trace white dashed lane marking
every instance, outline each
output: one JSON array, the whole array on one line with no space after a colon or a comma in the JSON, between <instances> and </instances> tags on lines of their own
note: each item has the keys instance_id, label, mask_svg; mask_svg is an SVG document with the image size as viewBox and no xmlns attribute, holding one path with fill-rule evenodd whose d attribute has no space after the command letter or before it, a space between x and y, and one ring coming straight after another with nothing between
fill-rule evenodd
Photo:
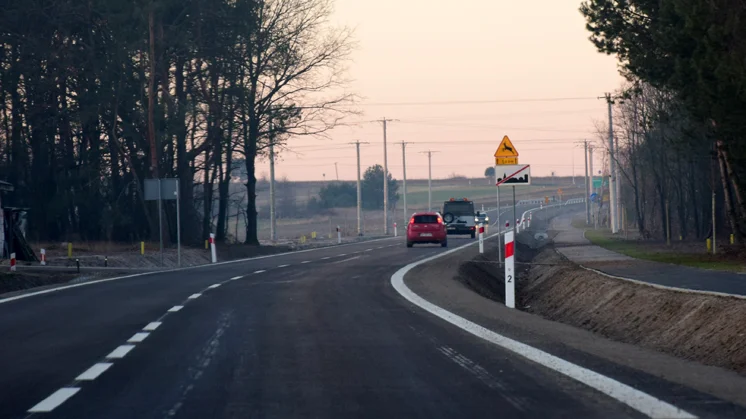
<instances>
[{"instance_id":1,"label":"white dashed lane marking","mask_svg":"<svg viewBox=\"0 0 746 419\"><path fill-rule=\"evenodd\" d=\"M278 268L284 268L290 266L289 264L285 264L283 265L279 265Z\"/></svg>"},{"instance_id":2,"label":"white dashed lane marking","mask_svg":"<svg viewBox=\"0 0 746 419\"><path fill-rule=\"evenodd\" d=\"M145 331L153 331L157 329L162 323L163 322L151 322L142 329Z\"/></svg>"},{"instance_id":3,"label":"white dashed lane marking","mask_svg":"<svg viewBox=\"0 0 746 419\"><path fill-rule=\"evenodd\" d=\"M86 381L94 380L113 365L112 363L96 363L87 370L78 376L75 380Z\"/></svg>"},{"instance_id":4,"label":"white dashed lane marking","mask_svg":"<svg viewBox=\"0 0 746 419\"><path fill-rule=\"evenodd\" d=\"M327 260L331 258L332 257L322 257L321 260Z\"/></svg>"},{"instance_id":5,"label":"white dashed lane marking","mask_svg":"<svg viewBox=\"0 0 746 419\"><path fill-rule=\"evenodd\" d=\"M196 293L191 295L187 298L190 299L195 299L199 298L202 294L200 293Z\"/></svg>"},{"instance_id":6,"label":"white dashed lane marking","mask_svg":"<svg viewBox=\"0 0 746 419\"><path fill-rule=\"evenodd\" d=\"M120 346L116 348L116 349L106 356L106 358L111 359L118 359L122 358L133 349L135 348L135 345L120 345Z\"/></svg>"},{"instance_id":7,"label":"white dashed lane marking","mask_svg":"<svg viewBox=\"0 0 746 419\"><path fill-rule=\"evenodd\" d=\"M230 279L233 280L238 280L244 277L242 276L237 276ZM255 273L257 273L256 271Z\"/></svg>"},{"instance_id":8,"label":"white dashed lane marking","mask_svg":"<svg viewBox=\"0 0 746 419\"><path fill-rule=\"evenodd\" d=\"M149 336L149 332L139 332L135 334L126 342L131 343L139 343Z\"/></svg>"},{"instance_id":9,"label":"white dashed lane marking","mask_svg":"<svg viewBox=\"0 0 746 419\"><path fill-rule=\"evenodd\" d=\"M212 285L211 285L207 288L210 289L214 289L221 286L221 284L214 284Z\"/></svg>"},{"instance_id":10,"label":"white dashed lane marking","mask_svg":"<svg viewBox=\"0 0 746 419\"><path fill-rule=\"evenodd\" d=\"M307 264L311 262L312 261L305 261L301 262L301 264Z\"/></svg>"},{"instance_id":11,"label":"white dashed lane marking","mask_svg":"<svg viewBox=\"0 0 746 419\"><path fill-rule=\"evenodd\" d=\"M266 272L265 270L258 270L253 273L255 274L260 274Z\"/></svg>"},{"instance_id":12,"label":"white dashed lane marking","mask_svg":"<svg viewBox=\"0 0 746 419\"><path fill-rule=\"evenodd\" d=\"M168 312L177 312L181 310L184 306L180 305L177 305L168 310Z\"/></svg>"},{"instance_id":13,"label":"white dashed lane marking","mask_svg":"<svg viewBox=\"0 0 746 419\"><path fill-rule=\"evenodd\" d=\"M50 412L63 403L78 392L81 389L77 387L63 387L27 411L32 413L41 412Z\"/></svg>"}]
</instances>

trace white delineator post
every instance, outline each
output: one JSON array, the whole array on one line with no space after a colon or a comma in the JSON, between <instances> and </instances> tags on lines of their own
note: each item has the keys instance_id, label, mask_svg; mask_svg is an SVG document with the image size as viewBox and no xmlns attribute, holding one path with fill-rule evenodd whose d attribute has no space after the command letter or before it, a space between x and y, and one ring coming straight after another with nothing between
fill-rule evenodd
<instances>
[{"instance_id":1,"label":"white delineator post","mask_svg":"<svg viewBox=\"0 0 746 419\"><path fill-rule=\"evenodd\" d=\"M211 262L216 264L217 260L216 252L215 239L215 235L212 233L210 233L209 244L210 242L211 254Z\"/></svg>"},{"instance_id":2,"label":"white delineator post","mask_svg":"<svg viewBox=\"0 0 746 419\"><path fill-rule=\"evenodd\" d=\"M514 255L515 251L514 242L514 232L508 231L505 235L505 305L509 308L515 308L515 286Z\"/></svg>"},{"instance_id":3,"label":"white delineator post","mask_svg":"<svg viewBox=\"0 0 746 419\"><path fill-rule=\"evenodd\" d=\"M484 224L480 224L479 229L479 253L482 254L484 253L484 233L485 227L484 229Z\"/></svg>"},{"instance_id":4,"label":"white delineator post","mask_svg":"<svg viewBox=\"0 0 746 419\"><path fill-rule=\"evenodd\" d=\"M41 249L40 253L41 257L41 262L39 263L43 266L47 265L46 264L46 251L45 249Z\"/></svg>"},{"instance_id":5,"label":"white delineator post","mask_svg":"<svg viewBox=\"0 0 746 419\"><path fill-rule=\"evenodd\" d=\"M341 234L341 230L339 225L337 225L336 230L337 230L337 234L338 244L340 244L342 243Z\"/></svg>"},{"instance_id":6,"label":"white delineator post","mask_svg":"<svg viewBox=\"0 0 746 419\"><path fill-rule=\"evenodd\" d=\"M395 223L393 224L394 230L394 236L397 237L398 237L397 223Z\"/></svg>"},{"instance_id":7,"label":"white delineator post","mask_svg":"<svg viewBox=\"0 0 746 419\"><path fill-rule=\"evenodd\" d=\"M16 271L16 253L11 253L10 256L10 271Z\"/></svg>"}]
</instances>

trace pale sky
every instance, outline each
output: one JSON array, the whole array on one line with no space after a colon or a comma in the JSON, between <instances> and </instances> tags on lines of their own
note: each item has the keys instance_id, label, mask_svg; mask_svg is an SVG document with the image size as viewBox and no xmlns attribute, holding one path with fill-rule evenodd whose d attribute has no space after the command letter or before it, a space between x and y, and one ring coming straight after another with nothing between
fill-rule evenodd
<instances>
[{"instance_id":1,"label":"pale sky","mask_svg":"<svg viewBox=\"0 0 746 419\"><path fill-rule=\"evenodd\" d=\"M433 150L433 178L444 178L452 174L482 176L486 167L494 163L493 154L503 136L508 135L518 150L521 164L532 164L532 175L572 175L573 167L577 176L583 171L583 151L576 141L595 138L594 121L606 120L606 102L595 98L620 87L621 81L615 59L598 53L589 41L577 0L506 1L502 0L337 0L333 23L354 28L358 47L349 66L350 90L361 96L362 117L352 117L359 125L333 130L330 141L306 137L290 139L288 146L294 152L285 152L276 164L276 176L297 180L336 179L336 161L340 180L353 180L356 176L356 150L349 142L357 140L371 143L361 147L361 169L383 161L382 124L368 121L384 118L399 119L388 126L388 170L399 180L402 176L402 141L407 141L407 178L427 178L427 155L422 151ZM268 171L268 163L260 162L256 175ZM544 100L544 99L586 98L581 100ZM459 104L432 102L472 102Z\"/></svg>"}]
</instances>

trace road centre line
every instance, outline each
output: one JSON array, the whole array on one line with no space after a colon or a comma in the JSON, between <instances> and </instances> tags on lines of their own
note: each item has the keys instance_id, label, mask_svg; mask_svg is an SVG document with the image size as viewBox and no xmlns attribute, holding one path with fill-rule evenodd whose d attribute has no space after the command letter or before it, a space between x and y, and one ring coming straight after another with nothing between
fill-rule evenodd
<instances>
[{"instance_id":1,"label":"road centre line","mask_svg":"<svg viewBox=\"0 0 746 419\"><path fill-rule=\"evenodd\" d=\"M127 344L125 345L121 345L114 350L109 354L105 357L108 359L120 359L127 355L131 350L135 348L135 345Z\"/></svg>"},{"instance_id":2,"label":"road centre line","mask_svg":"<svg viewBox=\"0 0 746 419\"><path fill-rule=\"evenodd\" d=\"M307 264L311 262L312 261L307 261L309 260L305 261L302 261L301 264Z\"/></svg>"},{"instance_id":3,"label":"road centre line","mask_svg":"<svg viewBox=\"0 0 746 419\"><path fill-rule=\"evenodd\" d=\"M77 393L81 389L78 387L64 387L59 389L27 411L31 413L44 412L50 412L63 403L68 399Z\"/></svg>"},{"instance_id":4,"label":"road centre line","mask_svg":"<svg viewBox=\"0 0 746 419\"><path fill-rule=\"evenodd\" d=\"M79 375L75 380L84 381L90 381L95 379L111 367L114 363L106 362L97 363L92 366L87 370Z\"/></svg>"},{"instance_id":5,"label":"road centre line","mask_svg":"<svg viewBox=\"0 0 746 419\"><path fill-rule=\"evenodd\" d=\"M290 266L289 264L282 264L284 265L279 265L278 268L284 268Z\"/></svg>"},{"instance_id":6,"label":"road centre line","mask_svg":"<svg viewBox=\"0 0 746 419\"><path fill-rule=\"evenodd\" d=\"M223 284L221 284L217 283L219 284L214 284L209 286L209 287L206 288L208 289L214 289L221 286Z\"/></svg>"},{"instance_id":7,"label":"road centre line","mask_svg":"<svg viewBox=\"0 0 746 419\"><path fill-rule=\"evenodd\" d=\"M200 293L196 293L191 295L187 298L190 299L195 299L199 298L202 294Z\"/></svg>"},{"instance_id":8,"label":"road centre line","mask_svg":"<svg viewBox=\"0 0 746 419\"><path fill-rule=\"evenodd\" d=\"M398 293L413 304L451 324L469 333L503 348L520 356L584 384L652 418L661 419L697 419L694 415L618 381L577 365L533 347L504 336L444 309L424 299L410 289L404 282L405 275L415 267L456 252L477 244L479 242L472 242L412 263L398 270L391 278L391 284ZM490 239L502 233L495 233L488 238Z\"/></svg>"},{"instance_id":9,"label":"road centre line","mask_svg":"<svg viewBox=\"0 0 746 419\"><path fill-rule=\"evenodd\" d=\"M146 332L139 332L134 334L131 338L126 341L129 343L139 343L143 341L144 341L144 339L148 337L150 333Z\"/></svg>"},{"instance_id":10,"label":"road centre line","mask_svg":"<svg viewBox=\"0 0 746 419\"><path fill-rule=\"evenodd\" d=\"M173 306L170 310L169 308L168 312L177 312L181 310L184 306L182 305L177 305L175 306Z\"/></svg>"},{"instance_id":11,"label":"road centre line","mask_svg":"<svg viewBox=\"0 0 746 419\"><path fill-rule=\"evenodd\" d=\"M244 277L242 276L236 276L229 279L232 280L238 280Z\"/></svg>"},{"instance_id":12,"label":"road centre line","mask_svg":"<svg viewBox=\"0 0 746 419\"><path fill-rule=\"evenodd\" d=\"M155 321L157 322L152 322L145 326L142 330L147 331L155 331L162 323L163 322Z\"/></svg>"}]
</instances>

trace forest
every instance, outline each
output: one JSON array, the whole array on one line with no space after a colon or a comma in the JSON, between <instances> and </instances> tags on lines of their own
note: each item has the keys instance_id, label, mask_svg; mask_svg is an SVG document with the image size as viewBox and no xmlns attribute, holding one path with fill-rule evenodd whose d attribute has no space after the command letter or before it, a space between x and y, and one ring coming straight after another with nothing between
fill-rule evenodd
<instances>
[{"instance_id":1,"label":"forest","mask_svg":"<svg viewBox=\"0 0 746 419\"><path fill-rule=\"evenodd\" d=\"M239 168L245 175L246 244L257 245L256 161L267 159L271 148L277 156L290 136L325 134L351 112L355 97L346 90L345 63L354 47L350 29L330 26L331 0L31 0L5 3L0 14L0 178L14 185L15 191L2 205L28 208L28 236L35 240L104 240L129 241L158 236L158 212L156 202L143 200L143 183L147 178L178 178L181 203L182 241L197 244L214 231L218 240L225 240L230 202L230 186ZM164 237L175 237L175 201L164 201Z\"/></svg>"},{"instance_id":2,"label":"forest","mask_svg":"<svg viewBox=\"0 0 746 419\"><path fill-rule=\"evenodd\" d=\"M585 18L591 41L599 51L617 57L620 69L627 82L609 98L613 105L614 133L618 142L616 158L621 167L622 200L631 221L642 236L663 239L704 239L716 232L720 237L732 235L738 244L743 245L746 235L746 64L746 4L736 0L586 0L579 9ZM608 152L608 141L600 141L604 146Z\"/></svg>"}]
</instances>

